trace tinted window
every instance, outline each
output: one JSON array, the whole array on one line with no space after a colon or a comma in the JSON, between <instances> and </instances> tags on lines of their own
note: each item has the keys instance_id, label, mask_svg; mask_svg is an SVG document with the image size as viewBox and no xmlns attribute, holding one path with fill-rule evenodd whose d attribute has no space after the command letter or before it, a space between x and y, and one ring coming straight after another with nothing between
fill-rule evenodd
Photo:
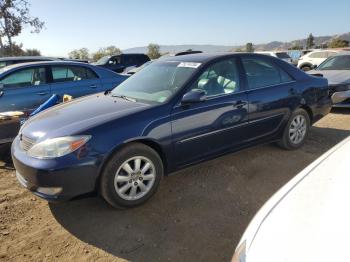
<instances>
[{"instance_id":1,"label":"tinted window","mask_svg":"<svg viewBox=\"0 0 350 262\"><path fill-rule=\"evenodd\" d=\"M34 86L44 84L48 83L47 82L46 77L45 68L41 67L37 67L35 68L23 69L12 73L9 75L3 78L0 82L1 83L6 87L17 87Z\"/></svg>"},{"instance_id":2,"label":"tinted window","mask_svg":"<svg viewBox=\"0 0 350 262\"><path fill-rule=\"evenodd\" d=\"M78 81L97 78L96 74L91 70L88 68L76 66L67 66L69 67L63 66L56 66L58 67L53 66L52 69L53 82L57 83L58 82Z\"/></svg>"},{"instance_id":3,"label":"tinted window","mask_svg":"<svg viewBox=\"0 0 350 262\"><path fill-rule=\"evenodd\" d=\"M318 70L350 70L350 55L344 55L340 56L335 56L331 57L321 64L317 69Z\"/></svg>"},{"instance_id":4,"label":"tinted window","mask_svg":"<svg viewBox=\"0 0 350 262\"><path fill-rule=\"evenodd\" d=\"M312 58L327 58L327 52L317 52L310 54L309 57Z\"/></svg>"},{"instance_id":5,"label":"tinted window","mask_svg":"<svg viewBox=\"0 0 350 262\"><path fill-rule=\"evenodd\" d=\"M327 53L327 57L331 57L336 55L338 53L329 51Z\"/></svg>"},{"instance_id":6,"label":"tinted window","mask_svg":"<svg viewBox=\"0 0 350 262\"><path fill-rule=\"evenodd\" d=\"M236 92L239 90L239 72L237 66L236 59L230 59L218 62L212 65L203 73L201 75L198 79L193 85L191 89L194 90L204 90L208 97Z\"/></svg>"},{"instance_id":7,"label":"tinted window","mask_svg":"<svg viewBox=\"0 0 350 262\"><path fill-rule=\"evenodd\" d=\"M243 58L242 60L248 81L249 89L251 89L268 86L275 85L291 81L294 80L287 73L273 63L257 58Z\"/></svg>"},{"instance_id":8,"label":"tinted window","mask_svg":"<svg viewBox=\"0 0 350 262\"><path fill-rule=\"evenodd\" d=\"M121 62L121 57L119 56L115 56L111 58L110 59L108 62L108 64L114 64L114 65L122 63Z\"/></svg>"},{"instance_id":9,"label":"tinted window","mask_svg":"<svg viewBox=\"0 0 350 262\"><path fill-rule=\"evenodd\" d=\"M278 52L280 53L276 53L276 56L281 59L288 59L291 57L285 52Z\"/></svg>"}]
</instances>

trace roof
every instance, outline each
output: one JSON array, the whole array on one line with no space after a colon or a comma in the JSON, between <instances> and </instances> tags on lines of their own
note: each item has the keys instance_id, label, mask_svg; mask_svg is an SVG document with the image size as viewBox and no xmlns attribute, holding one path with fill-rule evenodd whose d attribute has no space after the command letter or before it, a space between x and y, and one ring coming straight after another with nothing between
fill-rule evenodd
<instances>
[{"instance_id":1,"label":"roof","mask_svg":"<svg viewBox=\"0 0 350 262\"><path fill-rule=\"evenodd\" d=\"M23 63L13 64L2 68L3 71L7 71L16 68L26 67L32 65L82 65L89 66L89 64L81 62L69 61L57 60L59 61L52 60L54 61L40 61Z\"/></svg>"},{"instance_id":2,"label":"roof","mask_svg":"<svg viewBox=\"0 0 350 262\"><path fill-rule=\"evenodd\" d=\"M32 59L39 60L58 60L59 58L52 57L36 56L19 56L17 57L2 57L1 56L0 61L9 61L13 60L11 61L24 60L34 60Z\"/></svg>"},{"instance_id":3,"label":"roof","mask_svg":"<svg viewBox=\"0 0 350 262\"><path fill-rule=\"evenodd\" d=\"M163 61L169 61L188 62L192 62L205 63L214 59L222 57L231 56L241 54L252 54L250 53L243 53L228 52L224 53L203 53L193 54L178 56L173 56L160 59Z\"/></svg>"}]
</instances>

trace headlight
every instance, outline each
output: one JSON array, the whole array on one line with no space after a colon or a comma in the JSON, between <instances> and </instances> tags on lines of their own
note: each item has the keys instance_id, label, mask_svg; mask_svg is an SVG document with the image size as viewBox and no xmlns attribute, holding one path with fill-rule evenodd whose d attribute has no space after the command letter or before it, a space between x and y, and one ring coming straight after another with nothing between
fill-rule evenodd
<instances>
[{"instance_id":1,"label":"headlight","mask_svg":"<svg viewBox=\"0 0 350 262\"><path fill-rule=\"evenodd\" d=\"M60 137L56 138L48 139L32 146L28 151L27 154L32 157L42 159L48 159L60 157L68 154L75 151L86 143L92 136L69 136L67 137Z\"/></svg>"},{"instance_id":2,"label":"headlight","mask_svg":"<svg viewBox=\"0 0 350 262\"><path fill-rule=\"evenodd\" d=\"M245 262L246 260L246 241L243 241L237 248L234 254L231 262Z\"/></svg>"}]
</instances>

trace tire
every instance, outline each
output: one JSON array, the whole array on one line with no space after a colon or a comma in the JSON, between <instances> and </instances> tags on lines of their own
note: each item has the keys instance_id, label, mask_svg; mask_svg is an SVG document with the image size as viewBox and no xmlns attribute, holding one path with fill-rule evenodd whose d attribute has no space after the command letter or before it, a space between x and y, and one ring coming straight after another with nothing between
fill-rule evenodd
<instances>
[{"instance_id":1,"label":"tire","mask_svg":"<svg viewBox=\"0 0 350 262\"><path fill-rule=\"evenodd\" d=\"M299 108L300 109L295 110L291 116L283 132L283 138L278 142L279 146L285 149L290 150L294 150L300 148L304 144L307 137L309 133L310 127L310 118L307 112L303 109ZM291 131L295 129L295 132Z\"/></svg>"},{"instance_id":2,"label":"tire","mask_svg":"<svg viewBox=\"0 0 350 262\"><path fill-rule=\"evenodd\" d=\"M145 202L156 192L164 172L162 160L156 151L146 145L139 143L132 143L117 151L111 158L106 165L100 179L100 192L103 198L111 205L116 208L130 208L138 206Z\"/></svg>"}]
</instances>

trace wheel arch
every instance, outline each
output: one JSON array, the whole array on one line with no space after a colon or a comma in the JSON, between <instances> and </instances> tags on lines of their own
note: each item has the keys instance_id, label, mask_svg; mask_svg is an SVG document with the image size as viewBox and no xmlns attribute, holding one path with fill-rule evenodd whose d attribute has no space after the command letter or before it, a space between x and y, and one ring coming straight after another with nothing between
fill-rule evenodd
<instances>
[{"instance_id":1,"label":"wheel arch","mask_svg":"<svg viewBox=\"0 0 350 262\"><path fill-rule=\"evenodd\" d=\"M101 175L104 171L105 167L108 162L116 152L127 146L131 144L138 143L143 144L151 148L157 152L162 161L164 173L166 176L168 166L167 157L165 153L160 144L153 140L149 138L136 138L136 139L128 141L115 147L102 162L101 166L99 169L98 177L97 177L95 185L95 189L97 190L100 183Z\"/></svg>"},{"instance_id":2,"label":"wheel arch","mask_svg":"<svg viewBox=\"0 0 350 262\"><path fill-rule=\"evenodd\" d=\"M311 125L313 122L313 118L314 118L312 110L309 106L305 105L302 105L297 108L299 108L304 109L308 114L310 121Z\"/></svg>"}]
</instances>

